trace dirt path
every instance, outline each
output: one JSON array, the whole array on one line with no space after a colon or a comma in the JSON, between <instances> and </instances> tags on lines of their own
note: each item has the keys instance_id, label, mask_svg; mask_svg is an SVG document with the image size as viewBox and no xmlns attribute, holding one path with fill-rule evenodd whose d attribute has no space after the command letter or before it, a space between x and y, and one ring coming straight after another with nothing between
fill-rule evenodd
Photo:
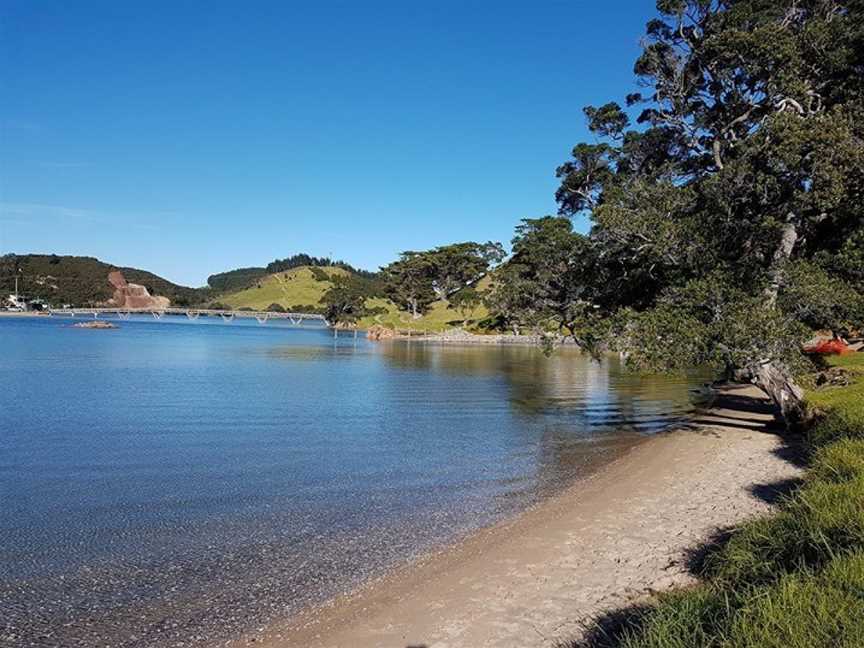
<instances>
[{"instance_id":1,"label":"dirt path","mask_svg":"<svg viewBox=\"0 0 864 648\"><path fill-rule=\"evenodd\" d=\"M395 573L349 597L298 618L283 627L270 627L238 644L269 647L340 648L407 647L450 648L512 648L551 647L579 636L583 622L605 609L618 607L653 592L693 581L687 567L687 553L718 529L766 511L778 494L801 474L787 446L773 433L771 413L753 388L740 387L724 391L713 410L698 419L699 429L666 434L646 442L592 478L515 519L475 535L459 545Z\"/></svg>"}]
</instances>

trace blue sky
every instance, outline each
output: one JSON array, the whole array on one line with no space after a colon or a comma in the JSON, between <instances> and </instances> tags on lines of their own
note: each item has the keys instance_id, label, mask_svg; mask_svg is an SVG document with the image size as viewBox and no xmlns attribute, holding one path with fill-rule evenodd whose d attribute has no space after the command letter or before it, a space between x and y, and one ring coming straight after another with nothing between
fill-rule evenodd
<instances>
[{"instance_id":1,"label":"blue sky","mask_svg":"<svg viewBox=\"0 0 864 648\"><path fill-rule=\"evenodd\" d=\"M259 265L300 251L337 257L373 270L406 249L422 249L461 240L510 240L518 219L554 213L555 169L576 142L587 137L581 106L620 98L633 87L632 65L645 24L654 12L652 0L611 2L246 2L7 2L0 3L0 66L0 253L49 252L95 256L112 263L144 268L181 283L202 286L209 274L240 266Z\"/></svg>"}]
</instances>

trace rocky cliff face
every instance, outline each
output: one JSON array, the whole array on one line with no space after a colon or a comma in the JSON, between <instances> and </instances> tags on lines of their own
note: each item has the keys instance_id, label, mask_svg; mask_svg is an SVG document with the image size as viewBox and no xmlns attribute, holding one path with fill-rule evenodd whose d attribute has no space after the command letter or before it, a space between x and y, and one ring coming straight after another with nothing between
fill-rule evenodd
<instances>
[{"instance_id":1,"label":"rocky cliff face","mask_svg":"<svg viewBox=\"0 0 864 648\"><path fill-rule=\"evenodd\" d=\"M163 309L170 306L170 301L167 297L151 296L145 287L137 284L128 283L123 275L118 269L109 273L108 280L115 290L113 296L109 301L110 305L117 308L138 309Z\"/></svg>"}]
</instances>

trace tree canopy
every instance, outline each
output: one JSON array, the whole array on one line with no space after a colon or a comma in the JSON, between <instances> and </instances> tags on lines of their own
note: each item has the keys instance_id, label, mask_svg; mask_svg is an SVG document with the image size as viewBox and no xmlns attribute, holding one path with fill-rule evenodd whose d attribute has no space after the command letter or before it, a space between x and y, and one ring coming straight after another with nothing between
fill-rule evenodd
<instances>
[{"instance_id":1,"label":"tree canopy","mask_svg":"<svg viewBox=\"0 0 864 648\"><path fill-rule=\"evenodd\" d=\"M436 299L447 301L456 293L466 288L473 286L489 272L490 268L499 263L506 256L500 243L463 242L439 247L426 251L407 251L402 253L399 259L382 269L386 295L400 307L410 311L415 318L420 317Z\"/></svg>"},{"instance_id":2,"label":"tree canopy","mask_svg":"<svg viewBox=\"0 0 864 648\"><path fill-rule=\"evenodd\" d=\"M793 375L802 362L801 343L815 328L839 333L863 326L861 291L864 273L864 4L859 0L659 0L634 68L641 91L627 94L625 100L583 110L595 141L577 144L557 172L561 184L556 194L562 216L588 215L592 224L589 236L580 237L553 220L525 221L516 234L513 258L499 270L498 304L507 316L532 326L554 313L554 322L588 345L603 344L626 354L634 366L657 370L709 363L725 375L751 380L764 389L790 418L796 415L801 394Z\"/></svg>"}]
</instances>

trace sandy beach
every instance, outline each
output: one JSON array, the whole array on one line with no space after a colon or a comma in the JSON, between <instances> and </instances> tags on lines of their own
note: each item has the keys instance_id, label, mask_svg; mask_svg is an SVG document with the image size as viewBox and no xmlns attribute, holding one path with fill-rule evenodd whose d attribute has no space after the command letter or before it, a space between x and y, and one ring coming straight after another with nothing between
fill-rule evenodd
<instances>
[{"instance_id":1,"label":"sandy beach","mask_svg":"<svg viewBox=\"0 0 864 648\"><path fill-rule=\"evenodd\" d=\"M598 614L643 599L654 592L693 582L688 557L718 531L764 512L800 475L795 449L780 437L769 408L756 388L737 386L722 389L712 408L694 419L692 428L662 434L639 445L606 468L512 520L474 534L457 545L402 568L352 594L279 625L262 628L232 645L321 648L342 647L512 648L565 646L580 637L586 622Z\"/></svg>"}]
</instances>

